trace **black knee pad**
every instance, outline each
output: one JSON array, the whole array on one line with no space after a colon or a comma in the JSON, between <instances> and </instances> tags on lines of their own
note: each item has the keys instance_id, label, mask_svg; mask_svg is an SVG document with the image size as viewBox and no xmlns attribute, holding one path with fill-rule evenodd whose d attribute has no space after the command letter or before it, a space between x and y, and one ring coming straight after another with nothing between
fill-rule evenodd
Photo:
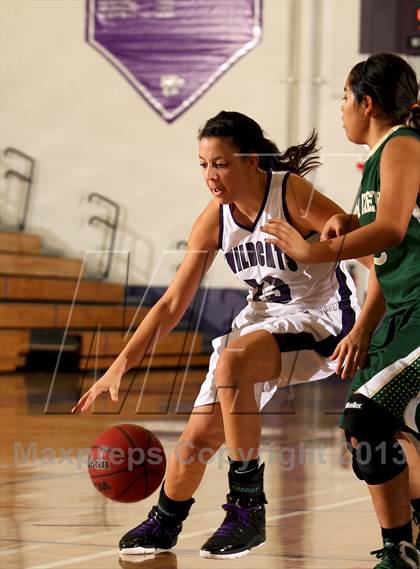
<instances>
[{"instance_id":1,"label":"black knee pad","mask_svg":"<svg viewBox=\"0 0 420 569\"><path fill-rule=\"evenodd\" d=\"M395 433L400 430L401 426L397 419L384 408L368 398L359 394L353 394L347 402L343 415L343 426L346 433L347 445L353 457L353 469L357 477L371 485L382 484L398 476L406 467L406 460L402 449L395 437ZM351 443L352 436L359 442L355 449Z\"/></svg>"}]
</instances>

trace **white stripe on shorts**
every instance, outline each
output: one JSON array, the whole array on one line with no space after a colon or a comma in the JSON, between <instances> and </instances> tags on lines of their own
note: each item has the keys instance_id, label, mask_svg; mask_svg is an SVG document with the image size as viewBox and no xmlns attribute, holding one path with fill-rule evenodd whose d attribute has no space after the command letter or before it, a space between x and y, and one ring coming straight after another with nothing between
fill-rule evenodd
<instances>
[{"instance_id":1,"label":"white stripe on shorts","mask_svg":"<svg viewBox=\"0 0 420 569\"><path fill-rule=\"evenodd\" d=\"M355 392L359 393L369 398L373 397L392 380L406 368L413 364L420 355L420 346L405 357L398 360L380 371Z\"/></svg>"}]
</instances>

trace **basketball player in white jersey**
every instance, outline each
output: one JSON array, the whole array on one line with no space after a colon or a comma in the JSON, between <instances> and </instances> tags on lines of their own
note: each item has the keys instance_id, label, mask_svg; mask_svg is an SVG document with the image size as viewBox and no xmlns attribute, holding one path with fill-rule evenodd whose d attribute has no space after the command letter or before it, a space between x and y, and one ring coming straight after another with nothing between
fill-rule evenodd
<instances>
[{"instance_id":1,"label":"basketball player in white jersey","mask_svg":"<svg viewBox=\"0 0 420 569\"><path fill-rule=\"evenodd\" d=\"M229 448L230 463L228 503L223 506L226 516L221 526L199 551L202 556L223 559L242 556L265 541L265 498L263 488L263 469L258 460L261 429L259 411L270 399L278 387L326 378L335 372L335 364L329 358L342 338L351 330L358 312L354 285L344 265L331 263L314 265L298 263L264 240L269 236L260 229L271 218L287 219L307 240L317 240L327 220L342 210L333 202L313 189L301 176L318 165L316 158L316 135L281 154L274 142L267 139L257 122L240 113L223 111L208 121L199 134L199 157L204 179L213 198L192 227L185 257L167 291L148 313L132 338L108 370L80 400L74 408L74 412L86 410L100 393L107 391L116 402L122 376L145 356L149 348L174 328L186 310L219 249L223 251L228 264L235 274L249 289L248 304L233 321L231 332L213 341L214 350L208 371L187 426L170 460L158 502L144 522L124 535L120 542L121 553L144 554L173 548L194 500L193 496L203 477L206 465L199 452L205 448L207 462L211 458L208 448L214 453L239 427L246 434L248 445L245 455L238 448ZM222 397L231 397L234 391L233 414L221 412ZM360 355L366 349L361 338Z\"/></svg>"}]
</instances>

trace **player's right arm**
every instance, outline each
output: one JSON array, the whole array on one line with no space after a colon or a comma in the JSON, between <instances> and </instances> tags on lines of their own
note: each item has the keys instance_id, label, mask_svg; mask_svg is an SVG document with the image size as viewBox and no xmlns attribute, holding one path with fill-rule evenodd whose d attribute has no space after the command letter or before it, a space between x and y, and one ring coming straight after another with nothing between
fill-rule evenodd
<instances>
[{"instance_id":1,"label":"player's right arm","mask_svg":"<svg viewBox=\"0 0 420 569\"><path fill-rule=\"evenodd\" d=\"M384 315L386 310L385 300L380 286L376 276L375 267L372 259L371 261L367 293L367 295L360 314L357 319L355 324L350 332L340 341L331 357L332 360L337 360L336 373L345 379L354 375L359 368L363 368L365 364L371 337L381 319Z\"/></svg>"},{"instance_id":2,"label":"player's right arm","mask_svg":"<svg viewBox=\"0 0 420 569\"><path fill-rule=\"evenodd\" d=\"M149 311L130 340L102 377L84 394L72 410L73 413L86 410L99 394L108 390L113 401L118 401L118 391L122 377L132 367L139 364L146 354L152 350L156 343L168 334L176 325L182 317L198 289L205 274L211 265L218 250L219 230L219 206L214 200L205 209L193 225L188 242L188 246L183 260L173 280L162 297Z\"/></svg>"},{"instance_id":3,"label":"player's right arm","mask_svg":"<svg viewBox=\"0 0 420 569\"><path fill-rule=\"evenodd\" d=\"M370 270L366 297L361 312L352 329L337 346L331 357L332 360L337 360L336 373L344 379L353 376L359 368L363 368L366 360L370 339L386 310L384 297L376 276L373 258L373 254L356 259ZM357 215L344 213L332 216L324 226L321 236L321 240L329 239L344 235L359 228L359 221Z\"/></svg>"}]
</instances>

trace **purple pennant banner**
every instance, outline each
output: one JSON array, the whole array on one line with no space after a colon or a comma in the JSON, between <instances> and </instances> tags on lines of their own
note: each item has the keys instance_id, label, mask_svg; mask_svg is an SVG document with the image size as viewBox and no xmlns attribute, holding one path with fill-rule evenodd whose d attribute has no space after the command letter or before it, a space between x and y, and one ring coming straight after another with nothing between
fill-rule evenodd
<instances>
[{"instance_id":1,"label":"purple pennant banner","mask_svg":"<svg viewBox=\"0 0 420 569\"><path fill-rule=\"evenodd\" d=\"M261 0L87 0L87 41L110 61L166 121L171 122L186 110L236 61L256 45L261 37Z\"/></svg>"}]
</instances>

